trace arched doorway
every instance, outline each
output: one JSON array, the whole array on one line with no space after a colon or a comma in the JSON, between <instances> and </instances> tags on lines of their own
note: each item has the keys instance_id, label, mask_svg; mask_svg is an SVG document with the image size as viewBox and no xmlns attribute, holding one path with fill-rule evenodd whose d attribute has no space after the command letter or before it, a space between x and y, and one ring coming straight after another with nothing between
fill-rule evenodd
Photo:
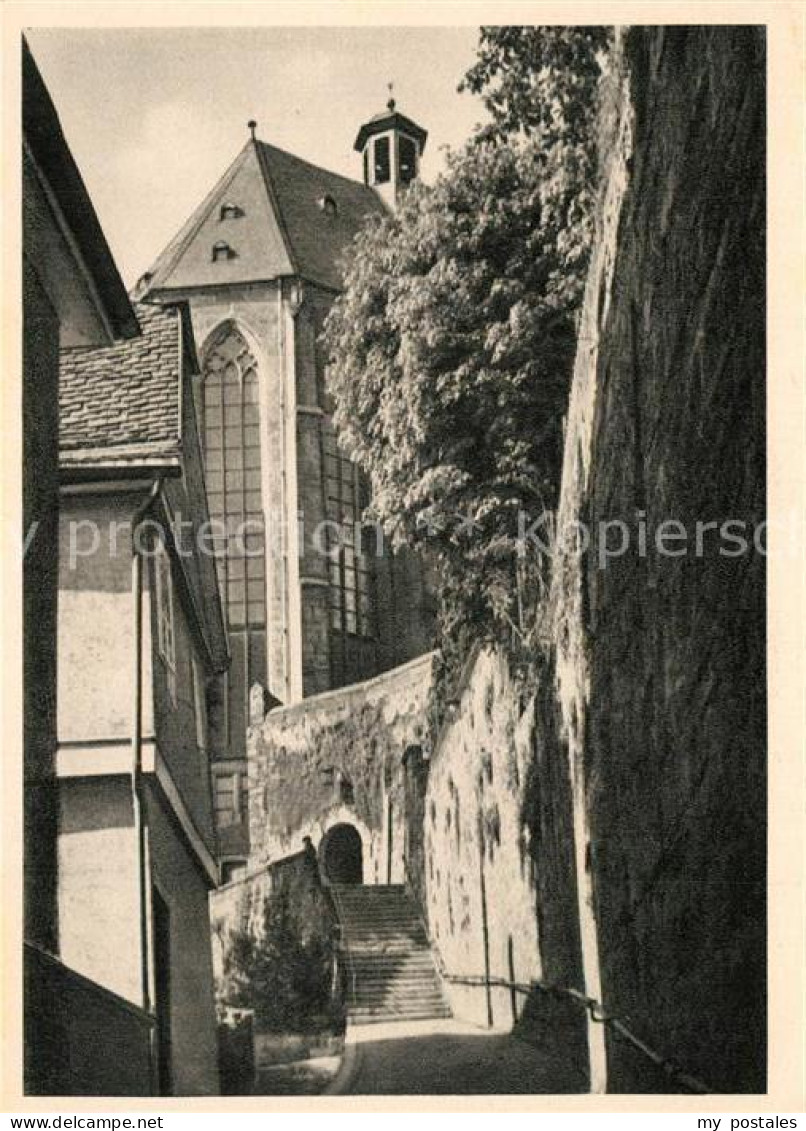
<instances>
[{"instance_id":1,"label":"arched doorway","mask_svg":"<svg viewBox=\"0 0 806 1131\"><path fill-rule=\"evenodd\" d=\"M330 882L336 884L362 884L363 878L362 843L360 834L353 825L342 823L333 826L324 836L321 846L321 861L325 877Z\"/></svg>"}]
</instances>

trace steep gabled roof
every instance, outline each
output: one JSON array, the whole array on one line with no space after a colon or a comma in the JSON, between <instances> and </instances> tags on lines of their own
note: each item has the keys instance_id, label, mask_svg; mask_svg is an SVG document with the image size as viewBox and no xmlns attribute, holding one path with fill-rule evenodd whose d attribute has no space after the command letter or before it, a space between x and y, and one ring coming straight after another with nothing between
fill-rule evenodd
<instances>
[{"instance_id":1,"label":"steep gabled roof","mask_svg":"<svg viewBox=\"0 0 806 1131\"><path fill-rule=\"evenodd\" d=\"M336 265L368 215L385 215L386 207L372 188L309 163L265 143L257 143L265 174L272 187L288 242L296 273L302 277L336 290L340 289L342 280ZM335 211L329 210L326 204L328 198L334 203Z\"/></svg>"},{"instance_id":2,"label":"steep gabled roof","mask_svg":"<svg viewBox=\"0 0 806 1131\"><path fill-rule=\"evenodd\" d=\"M107 347L66 349L61 352L59 405L60 409L60 463L70 465L112 461L128 464L153 461L178 456L180 448L180 414L183 332L181 310L138 303L135 309L142 332L139 337Z\"/></svg>"},{"instance_id":3,"label":"steep gabled roof","mask_svg":"<svg viewBox=\"0 0 806 1131\"><path fill-rule=\"evenodd\" d=\"M266 281L294 274L335 291L342 285L336 264L368 214L383 214L386 208L373 190L363 184L321 168L266 143L250 140L210 193L144 276L142 293L184 291L191 288ZM213 249L218 242L227 244L231 253L214 260ZM222 217L222 207L232 205L240 215Z\"/></svg>"}]
</instances>

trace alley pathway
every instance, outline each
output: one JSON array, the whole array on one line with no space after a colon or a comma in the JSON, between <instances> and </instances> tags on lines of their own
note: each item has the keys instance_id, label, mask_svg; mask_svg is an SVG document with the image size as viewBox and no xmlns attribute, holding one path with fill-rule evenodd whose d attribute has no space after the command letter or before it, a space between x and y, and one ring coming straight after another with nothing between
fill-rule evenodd
<instances>
[{"instance_id":1,"label":"alley pathway","mask_svg":"<svg viewBox=\"0 0 806 1131\"><path fill-rule=\"evenodd\" d=\"M585 1083L571 1067L554 1057L505 1033L493 1033L455 1020L438 1019L421 1022L400 1022L352 1027L349 1036L354 1062L341 1087L342 1094L364 1095L373 1094L401 1095L406 1094L536 1094L577 1093L586 1091Z\"/></svg>"}]
</instances>

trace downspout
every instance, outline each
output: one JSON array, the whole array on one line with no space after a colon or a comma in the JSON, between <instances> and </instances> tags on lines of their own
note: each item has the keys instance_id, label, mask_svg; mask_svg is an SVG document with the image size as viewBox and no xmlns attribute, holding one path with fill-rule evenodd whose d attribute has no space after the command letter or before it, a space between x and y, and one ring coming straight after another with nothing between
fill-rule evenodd
<instances>
[{"instance_id":1,"label":"downspout","mask_svg":"<svg viewBox=\"0 0 806 1131\"><path fill-rule=\"evenodd\" d=\"M143 592L143 562L137 539L138 529L160 493L163 483L162 477L158 477L153 483L147 499L135 512L132 521L132 591L134 622L134 696L132 730L132 796L138 872L141 997L142 1009L151 1013L149 915L148 901L149 891L147 829L142 781L142 776L143 630L142 604ZM149 1043L149 1054L152 1083L154 1079L153 1031Z\"/></svg>"}]
</instances>

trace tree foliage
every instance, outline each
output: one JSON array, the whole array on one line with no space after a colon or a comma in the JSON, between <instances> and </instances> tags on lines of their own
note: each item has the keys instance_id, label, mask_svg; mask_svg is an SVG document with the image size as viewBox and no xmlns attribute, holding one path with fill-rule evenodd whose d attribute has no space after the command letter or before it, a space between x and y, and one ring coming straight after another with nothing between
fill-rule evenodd
<instances>
[{"instance_id":1,"label":"tree foliage","mask_svg":"<svg viewBox=\"0 0 806 1131\"><path fill-rule=\"evenodd\" d=\"M335 423L345 450L366 472L372 485L373 516L396 541L431 552L439 562L443 632L498 636L503 625L524 630L523 593L538 584L544 563L518 559L519 525L554 507L558 483L564 413L575 344L575 318L581 299L590 240L594 155L591 144L598 38L590 31L505 28L482 30L478 61L465 80L467 88L482 95L493 120L461 150L448 156L445 171L432 186L413 184L394 214L372 222L359 233L345 265L345 286L326 323L325 340Z\"/></svg>"},{"instance_id":2,"label":"tree foliage","mask_svg":"<svg viewBox=\"0 0 806 1131\"><path fill-rule=\"evenodd\" d=\"M458 88L479 95L491 119L478 135L511 142L528 138L542 155L543 200L565 223L565 252L570 270L584 270L592 233L593 208L599 164L597 141L600 86L607 69L612 37L612 28L561 26L494 26L481 28L477 60Z\"/></svg>"},{"instance_id":3,"label":"tree foliage","mask_svg":"<svg viewBox=\"0 0 806 1131\"><path fill-rule=\"evenodd\" d=\"M484 128L484 134L507 138L516 135L528 135L549 141L563 139L572 143L583 142L594 126L597 87L613 32L605 27L547 26L493 26L481 28L477 60L459 87L481 96L492 122Z\"/></svg>"},{"instance_id":4,"label":"tree foliage","mask_svg":"<svg viewBox=\"0 0 806 1131\"><path fill-rule=\"evenodd\" d=\"M228 1005L254 1010L256 1021L263 1030L294 1033L337 1031L343 1026L342 1002L333 993L332 979L334 955L334 940L322 932L301 930L290 908L288 892L284 892L279 899L268 900L265 907L263 932L257 936L244 929L233 933L225 965Z\"/></svg>"}]
</instances>

